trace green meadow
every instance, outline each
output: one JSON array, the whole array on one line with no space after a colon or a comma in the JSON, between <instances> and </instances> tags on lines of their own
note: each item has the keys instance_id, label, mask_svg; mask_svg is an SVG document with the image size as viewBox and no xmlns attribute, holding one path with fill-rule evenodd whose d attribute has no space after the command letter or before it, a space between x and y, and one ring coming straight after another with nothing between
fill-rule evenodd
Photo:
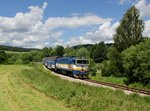
<instances>
[{"instance_id":1,"label":"green meadow","mask_svg":"<svg viewBox=\"0 0 150 111\"><path fill-rule=\"evenodd\" d=\"M30 111L28 110L35 111L90 111L146 111L150 110L150 97L141 97L136 94L129 95L125 95L124 92L119 90L115 91L112 90L107 88L98 88L70 82L61 79L51 74L50 71L45 70L41 64L35 64L33 63L29 65L0 65L0 77L1 75L0 84L1 84L0 89L0 107L2 111Z\"/></svg>"}]
</instances>

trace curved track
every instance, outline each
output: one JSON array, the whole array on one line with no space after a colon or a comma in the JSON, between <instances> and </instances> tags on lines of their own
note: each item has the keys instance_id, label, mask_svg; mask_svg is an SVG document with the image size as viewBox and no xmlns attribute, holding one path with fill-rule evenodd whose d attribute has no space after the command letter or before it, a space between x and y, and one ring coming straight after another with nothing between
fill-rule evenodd
<instances>
[{"instance_id":1,"label":"curved track","mask_svg":"<svg viewBox=\"0 0 150 111\"><path fill-rule=\"evenodd\" d=\"M79 82L85 84L90 83L92 83L88 85L92 85L93 83L93 86L102 86L106 87L104 86L115 89L120 89L124 91L126 93L136 93L142 96L150 96L150 90L141 89L128 87L128 86L121 85L107 82L97 81L89 79L79 79L71 77L71 79L69 76L69 80L75 82ZM59 74L55 72L53 73L56 75L61 76L61 78L66 79L64 78L68 79L67 76L59 73ZM51 69L48 69L45 65L44 67L49 70ZM65 77L62 77L63 76ZM77 80L79 81L76 81Z\"/></svg>"},{"instance_id":2,"label":"curved track","mask_svg":"<svg viewBox=\"0 0 150 111\"><path fill-rule=\"evenodd\" d=\"M137 88L132 88L127 86L116 84L105 82L97 81L89 79L86 79L84 80L89 82L98 84L107 86L112 87L118 89L120 89L128 91L137 93L142 94L149 96L150 96L150 90L139 89Z\"/></svg>"}]
</instances>

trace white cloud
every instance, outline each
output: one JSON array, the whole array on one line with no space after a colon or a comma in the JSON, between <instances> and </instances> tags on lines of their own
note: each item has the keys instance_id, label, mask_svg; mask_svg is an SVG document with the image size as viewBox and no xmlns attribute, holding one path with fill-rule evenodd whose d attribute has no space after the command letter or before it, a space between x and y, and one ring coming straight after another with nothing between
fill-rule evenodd
<instances>
[{"instance_id":1,"label":"white cloud","mask_svg":"<svg viewBox=\"0 0 150 111\"><path fill-rule=\"evenodd\" d=\"M121 5L125 3L126 0L119 0L120 1L118 1L120 5L121 3Z\"/></svg>"},{"instance_id":2,"label":"white cloud","mask_svg":"<svg viewBox=\"0 0 150 111\"><path fill-rule=\"evenodd\" d=\"M138 7L136 8L139 9L141 16L142 17L150 17L150 2L149 4L145 2L147 1L145 0L139 0L141 1L137 2L138 3L134 6Z\"/></svg>"},{"instance_id":3,"label":"white cloud","mask_svg":"<svg viewBox=\"0 0 150 111\"><path fill-rule=\"evenodd\" d=\"M150 20L146 20L148 21L145 21L145 29L143 33L143 36L146 37L150 37Z\"/></svg>"},{"instance_id":4,"label":"white cloud","mask_svg":"<svg viewBox=\"0 0 150 111\"><path fill-rule=\"evenodd\" d=\"M20 12L16 13L17 14L13 17L6 17L0 16L0 44L6 45L19 46L24 47L28 47L41 48L45 46L52 45L63 44L63 37L62 39L63 32L62 30L58 31L54 30L57 28L63 27L64 28L77 28L82 26L93 25L98 25L112 20L110 19L104 19L93 14L75 15L74 15L70 17L51 17L44 21L43 19L43 15L44 11L48 4L45 2L44 2L42 7L36 6L31 6L27 9L29 9L29 12L24 13Z\"/></svg>"},{"instance_id":5,"label":"white cloud","mask_svg":"<svg viewBox=\"0 0 150 111\"><path fill-rule=\"evenodd\" d=\"M123 5L127 3L131 3L133 5L138 1L140 0L118 0L118 4Z\"/></svg>"},{"instance_id":6,"label":"white cloud","mask_svg":"<svg viewBox=\"0 0 150 111\"><path fill-rule=\"evenodd\" d=\"M113 36L116 32L116 29L119 25L120 24L119 21L115 22L113 25L112 22L106 22L101 25L100 25L98 29L92 32L88 32L84 35L77 37L73 37L66 43L64 44L66 45L75 46L73 45L86 44L92 44L97 43L101 41L104 41L106 43L113 43ZM143 33L143 36L146 37L150 37L150 20L146 20L148 21L144 21L145 25L145 29Z\"/></svg>"},{"instance_id":7,"label":"white cloud","mask_svg":"<svg viewBox=\"0 0 150 111\"><path fill-rule=\"evenodd\" d=\"M67 42L66 45L70 45L71 46L81 44L88 44L97 43L101 41L107 42L108 43L112 42L113 36L113 34L115 34L117 26L118 28L119 23L118 21L113 24L110 22L106 22L99 26L99 27L96 31L92 32L87 32L85 35L77 37L73 37L70 39L71 40Z\"/></svg>"},{"instance_id":8,"label":"white cloud","mask_svg":"<svg viewBox=\"0 0 150 111\"><path fill-rule=\"evenodd\" d=\"M109 21L113 20L109 18L108 19L104 19L95 15L91 14L88 14L86 15L81 16L77 15L79 16L76 15L72 17L59 17L53 18L51 17L45 22L46 26L50 27L51 29L60 27L71 28L75 28L87 25L98 25L104 23L108 21Z\"/></svg>"}]
</instances>

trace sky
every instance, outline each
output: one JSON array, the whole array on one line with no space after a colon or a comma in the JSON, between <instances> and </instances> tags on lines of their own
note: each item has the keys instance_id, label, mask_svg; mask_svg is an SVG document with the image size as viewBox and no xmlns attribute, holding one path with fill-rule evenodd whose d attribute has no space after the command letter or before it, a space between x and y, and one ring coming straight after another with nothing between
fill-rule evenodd
<instances>
[{"instance_id":1,"label":"sky","mask_svg":"<svg viewBox=\"0 0 150 111\"><path fill-rule=\"evenodd\" d=\"M131 6L135 5L140 12L140 16L144 21L145 25L145 29L142 36L150 37L150 0L0 0L0 45L15 46L19 47L32 48L54 47L58 45L68 46L72 46L82 44L94 44L103 41L106 43L113 43L113 36L116 32L116 28L119 26L119 22L122 18L125 13Z\"/></svg>"}]
</instances>

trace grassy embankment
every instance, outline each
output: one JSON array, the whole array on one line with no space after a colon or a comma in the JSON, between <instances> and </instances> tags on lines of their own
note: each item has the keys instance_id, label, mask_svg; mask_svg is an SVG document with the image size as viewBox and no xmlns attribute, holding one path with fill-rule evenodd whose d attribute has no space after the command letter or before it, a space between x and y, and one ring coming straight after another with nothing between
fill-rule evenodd
<instances>
[{"instance_id":1,"label":"grassy embankment","mask_svg":"<svg viewBox=\"0 0 150 111\"><path fill-rule=\"evenodd\" d=\"M26 69L22 71L19 76L22 79L27 83L30 84L36 89L40 91L45 93L47 96L61 100L65 101L67 107L72 107L79 111L146 111L150 110L150 97L141 97L135 94L131 95L126 95L121 91L117 90L117 92L107 88L97 88L84 85L80 84L72 83L65 80L61 80L60 78L50 74L48 70L47 72L41 65L36 65L30 69Z\"/></svg>"},{"instance_id":2,"label":"grassy embankment","mask_svg":"<svg viewBox=\"0 0 150 111\"><path fill-rule=\"evenodd\" d=\"M34 70L33 67L24 65L0 65L0 111L67 111L72 110L64 107L64 103L53 98L49 96L47 96L43 93L37 90L30 84L24 82L21 76L23 76L22 75L21 71L26 70Z\"/></svg>"}]
</instances>

